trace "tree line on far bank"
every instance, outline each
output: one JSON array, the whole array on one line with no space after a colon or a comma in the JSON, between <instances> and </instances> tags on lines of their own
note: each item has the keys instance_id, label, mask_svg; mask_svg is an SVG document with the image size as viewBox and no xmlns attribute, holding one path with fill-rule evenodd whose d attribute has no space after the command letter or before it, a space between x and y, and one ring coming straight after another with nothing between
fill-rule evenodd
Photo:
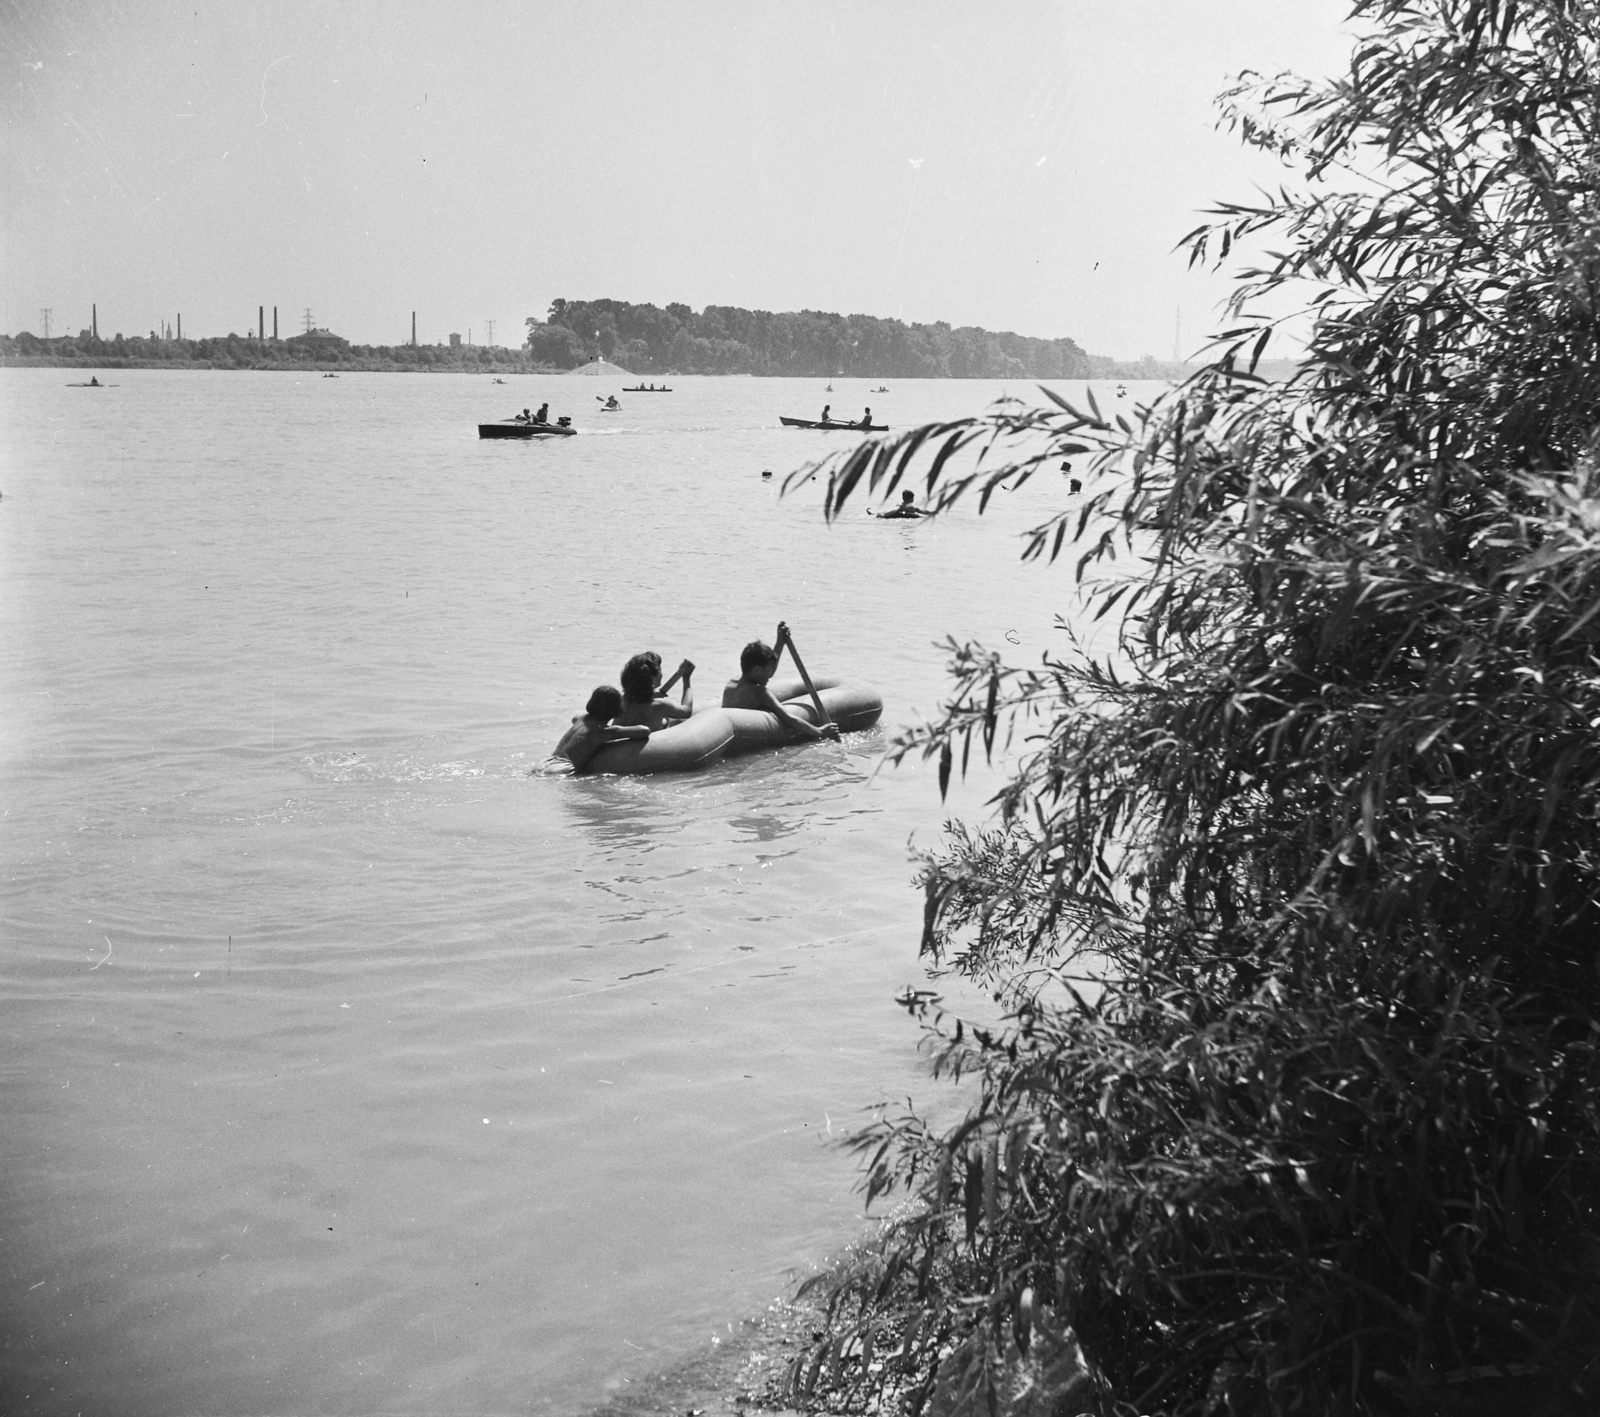
<instances>
[{"instance_id":1,"label":"tree line on far bank","mask_svg":"<svg viewBox=\"0 0 1600 1417\"><path fill-rule=\"evenodd\" d=\"M638 375L722 374L881 378L1182 379L1197 367L1144 355L1134 362L1085 353L1072 339L1046 340L944 324L914 325L867 316L803 312L783 314L710 306L697 315L685 305L659 307L607 300L577 303L559 299L552 303L550 322L528 320L528 341L520 348L477 345L362 346L325 334L266 340L247 334L181 340L158 335L98 337L87 333L45 339L26 331L0 337L0 364L81 367L175 367L517 373L564 372L601 356ZM1261 370L1270 377L1288 377L1289 361Z\"/></svg>"},{"instance_id":2,"label":"tree line on far bank","mask_svg":"<svg viewBox=\"0 0 1600 1417\"><path fill-rule=\"evenodd\" d=\"M952 328L948 323L913 324L861 314L844 315L810 310L777 313L710 304L698 313L680 302L661 307L608 299L583 300L554 299L545 322L529 317L527 347L539 360L567 369L601 356L639 373L732 374L817 377L978 378L1083 378L1116 376L1096 366L1112 363L1088 354L1071 338L1041 339L971 327Z\"/></svg>"}]
</instances>

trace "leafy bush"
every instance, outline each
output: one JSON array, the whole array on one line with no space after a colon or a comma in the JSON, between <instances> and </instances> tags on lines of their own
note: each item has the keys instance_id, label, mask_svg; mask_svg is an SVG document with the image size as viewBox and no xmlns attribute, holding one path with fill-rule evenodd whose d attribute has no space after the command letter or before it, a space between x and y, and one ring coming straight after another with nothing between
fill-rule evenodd
<instances>
[{"instance_id":1,"label":"leafy bush","mask_svg":"<svg viewBox=\"0 0 1600 1417\"><path fill-rule=\"evenodd\" d=\"M1085 1378L1057 1410L1188 1414L1569 1412L1600 1408L1600 494L1596 282L1600 275L1600 17L1563 0L1365 0L1349 75L1331 84L1250 80L1225 98L1228 122L1303 174L1303 186L1252 206L1223 205L1188 240L1193 260L1227 259L1237 244L1274 236L1281 252L1243 275L1212 365L1131 422L1058 399L866 444L828 466L827 512L919 473L936 509L1020 483L1068 455L1092 458L1088 499L1033 531L1026 554L1054 564L1071 538L1087 603L1122 627L1115 656L1066 655L1020 670L979 646L952 646L953 695L939 722L898 739L896 753L938 756L944 784L959 753L1017 750L990 829L957 833L923 862L927 955L990 986L1008 1007L1004 1028L973 1031L926 992L907 995L947 1070L976 1073L982 1095L958 1126L936 1131L913 1114L887 1114L858 1137L868 1197L907 1196L876 1248L832 1279L830 1334L794 1367L794 1391L832 1389L836 1404L900 1395L910 1409L967 1385L999 1401L1037 1343L1081 1354ZM1280 387L1254 377L1274 325L1250 310L1294 290L1317 317L1300 372ZM974 444L1001 457L954 475Z\"/></svg>"}]
</instances>

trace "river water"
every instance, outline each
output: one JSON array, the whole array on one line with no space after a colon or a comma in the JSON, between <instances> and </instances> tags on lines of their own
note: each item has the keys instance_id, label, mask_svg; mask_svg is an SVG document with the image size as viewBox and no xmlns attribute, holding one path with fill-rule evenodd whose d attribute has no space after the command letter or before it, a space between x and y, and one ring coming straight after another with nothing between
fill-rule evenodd
<instances>
[{"instance_id":1,"label":"river water","mask_svg":"<svg viewBox=\"0 0 1600 1417\"><path fill-rule=\"evenodd\" d=\"M700 698L713 702L743 643L788 620L809 669L878 686L888 728L932 712L944 690L942 637L979 637L1026 663L1065 643L1053 621L1074 610L1069 571L1020 564L1018 533L1070 497L1059 477L926 522L822 521L815 491L779 497L782 476L845 437L779 429L777 414L873 411L894 426L977 412L1005 390L982 382L840 382L690 378L600 416L594 379L219 372L112 371L103 390L67 387L75 371L0 370L0 1030L5 1158L0 1176L0 1407L11 1413L569 1413L696 1349L861 1229L854 1163L833 1144L881 1098L937 1098L895 993L923 980L909 843L935 841L945 809L976 817L993 779L974 779L941 808L931 764L879 770L885 732L745 758L694 776L626 779L530 777L588 693L640 648L697 661ZM585 436L535 444L477 440L474 424L549 399Z\"/></svg>"}]
</instances>

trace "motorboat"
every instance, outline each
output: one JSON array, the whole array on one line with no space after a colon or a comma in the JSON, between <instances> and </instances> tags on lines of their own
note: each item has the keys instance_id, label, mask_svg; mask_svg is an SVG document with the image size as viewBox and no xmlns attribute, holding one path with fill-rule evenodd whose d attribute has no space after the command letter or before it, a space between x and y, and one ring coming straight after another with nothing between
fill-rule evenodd
<instances>
[{"instance_id":1,"label":"motorboat","mask_svg":"<svg viewBox=\"0 0 1600 1417\"><path fill-rule=\"evenodd\" d=\"M506 438L519 439L572 436L578 431L570 425L570 418L563 417L554 423L535 421L517 417L489 423L479 423L478 428L479 439L492 438Z\"/></svg>"}]
</instances>

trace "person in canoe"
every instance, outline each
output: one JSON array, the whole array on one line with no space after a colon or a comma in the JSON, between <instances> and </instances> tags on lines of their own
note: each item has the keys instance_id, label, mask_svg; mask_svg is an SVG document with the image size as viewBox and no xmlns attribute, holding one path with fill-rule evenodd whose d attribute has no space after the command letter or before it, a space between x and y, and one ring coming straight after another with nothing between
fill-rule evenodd
<instances>
[{"instance_id":1,"label":"person in canoe","mask_svg":"<svg viewBox=\"0 0 1600 1417\"><path fill-rule=\"evenodd\" d=\"M914 506L914 494L909 488L902 491L902 502L896 507L889 511L876 514L881 519L910 519L919 518L931 514Z\"/></svg>"},{"instance_id":2,"label":"person in canoe","mask_svg":"<svg viewBox=\"0 0 1600 1417\"><path fill-rule=\"evenodd\" d=\"M831 405L825 405L821 415L820 422L825 424L831 421L830 417Z\"/></svg>"},{"instance_id":3,"label":"person in canoe","mask_svg":"<svg viewBox=\"0 0 1600 1417\"><path fill-rule=\"evenodd\" d=\"M603 405L604 409L608 411L616 410L620 408L620 404L613 394L606 398Z\"/></svg>"},{"instance_id":4,"label":"person in canoe","mask_svg":"<svg viewBox=\"0 0 1600 1417\"><path fill-rule=\"evenodd\" d=\"M97 377L92 375L87 387L100 387Z\"/></svg>"},{"instance_id":5,"label":"person in canoe","mask_svg":"<svg viewBox=\"0 0 1600 1417\"><path fill-rule=\"evenodd\" d=\"M606 744L650 737L651 729L644 725L621 725L613 723L623 704L622 694L612 685L596 687L587 702L584 714L573 718L570 726L554 750L553 756L568 761L574 770L581 770L597 750Z\"/></svg>"},{"instance_id":6,"label":"person in canoe","mask_svg":"<svg viewBox=\"0 0 1600 1417\"><path fill-rule=\"evenodd\" d=\"M778 665L780 654L760 640L746 644L740 656L741 676L728 682L722 695L722 707L761 710L775 715L785 735L791 740L814 741L824 738L838 740L838 725L831 723L818 727L788 712L772 695L767 685Z\"/></svg>"},{"instance_id":7,"label":"person in canoe","mask_svg":"<svg viewBox=\"0 0 1600 1417\"><path fill-rule=\"evenodd\" d=\"M872 420L871 407L867 407L865 410L859 426L864 429L870 427Z\"/></svg>"},{"instance_id":8,"label":"person in canoe","mask_svg":"<svg viewBox=\"0 0 1600 1417\"><path fill-rule=\"evenodd\" d=\"M620 678L623 700L616 722L620 726L642 724L654 730L665 728L690 717L694 708L691 679L695 667L692 661L684 659L668 684L662 685L662 662L660 656L651 650L632 657L623 668ZM681 679L682 683L681 702L675 705L664 695Z\"/></svg>"}]
</instances>

